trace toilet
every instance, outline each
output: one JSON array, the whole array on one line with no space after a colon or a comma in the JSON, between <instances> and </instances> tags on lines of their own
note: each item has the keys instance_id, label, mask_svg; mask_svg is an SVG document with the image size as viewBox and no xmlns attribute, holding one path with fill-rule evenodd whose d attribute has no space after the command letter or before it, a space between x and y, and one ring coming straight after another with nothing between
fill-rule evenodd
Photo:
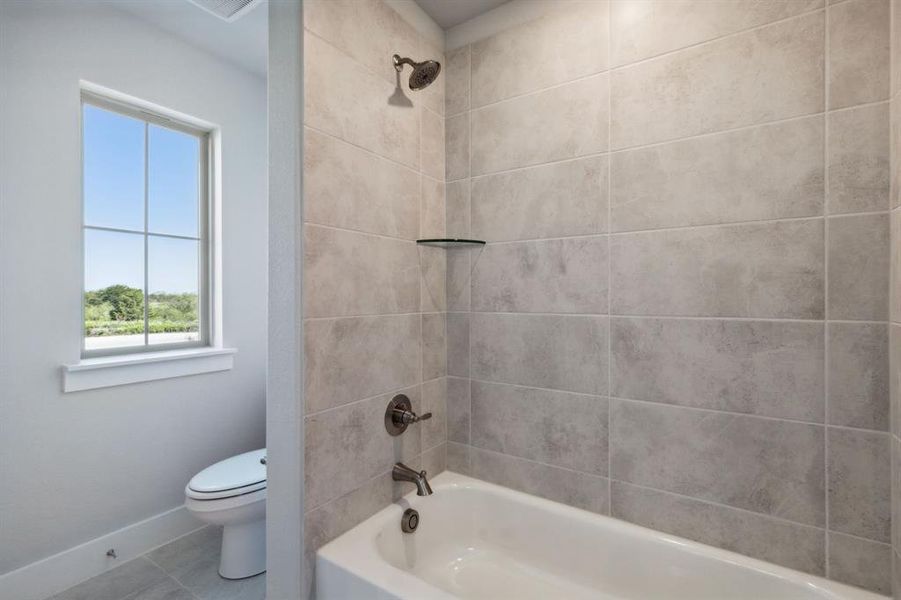
<instances>
[{"instance_id":1,"label":"toilet","mask_svg":"<svg viewBox=\"0 0 901 600\"><path fill-rule=\"evenodd\" d=\"M240 579L260 574L266 570L265 528L266 496L266 448L235 456L216 463L195 475L185 487L186 508L201 521L223 527L219 574L226 579Z\"/></svg>"}]
</instances>

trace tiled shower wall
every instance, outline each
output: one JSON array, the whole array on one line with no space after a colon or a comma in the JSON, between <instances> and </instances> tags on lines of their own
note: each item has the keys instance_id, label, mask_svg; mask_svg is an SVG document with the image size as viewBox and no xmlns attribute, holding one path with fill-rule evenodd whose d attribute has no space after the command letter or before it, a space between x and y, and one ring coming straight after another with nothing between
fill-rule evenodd
<instances>
[{"instance_id":1,"label":"tiled shower wall","mask_svg":"<svg viewBox=\"0 0 901 600\"><path fill-rule=\"evenodd\" d=\"M445 465L445 251L418 247L414 240L429 235L444 218L444 79L416 95L407 88L408 67L399 79L390 60L394 53L420 60L422 56L444 61L442 40L432 43L380 0L304 0L304 52L305 62L304 147L305 475L305 541L307 586L312 580L312 558L317 548L376 512L413 487L392 482L389 471L397 460L438 473ZM388 401L397 393L409 395L417 411L432 411L433 417L394 439L385 430L383 417Z\"/></svg>"},{"instance_id":2,"label":"tiled shower wall","mask_svg":"<svg viewBox=\"0 0 901 600\"><path fill-rule=\"evenodd\" d=\"M892 508L893 583L893 596L901 599L901 0L891 0L891 124L890 133L891 175L890 192L891 218L890 351L891 370L890 383L891 396L892 468L891 486Z\"/></svg>"},{"instance_id":3,"label":"tiled shower wall","mask_svg":"<svg viewBox=\"0 0 901 600\"><path fill-rule=\"evenodd\" d=\"M614 0L558 3L546 16L446 53L446 233L486 239L483 249L448 251L447 272L448 468L570 504L887 594L891 588L889 378L889 1L879 0L770 0Z\"/></svg>"}]
</instances>

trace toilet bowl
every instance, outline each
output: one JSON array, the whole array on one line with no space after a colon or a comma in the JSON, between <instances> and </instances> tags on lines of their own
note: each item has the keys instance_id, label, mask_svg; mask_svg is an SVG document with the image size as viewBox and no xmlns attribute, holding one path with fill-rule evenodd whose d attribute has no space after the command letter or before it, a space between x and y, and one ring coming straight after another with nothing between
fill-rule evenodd
<instances>
[{"instance_id":1,"label":"toilet bowl","mask_svg":"<svg viewBox=\"0 0 901 600\"><path fill-rule=\"evenodd\" d=\"M265 529L266 483L265 448L235 456L217 463L205 469L193 477L185 488L186 508L201 521L223 527L219 574L226 579L243 579L266 571Z\"/></svg>"}]
</instances>

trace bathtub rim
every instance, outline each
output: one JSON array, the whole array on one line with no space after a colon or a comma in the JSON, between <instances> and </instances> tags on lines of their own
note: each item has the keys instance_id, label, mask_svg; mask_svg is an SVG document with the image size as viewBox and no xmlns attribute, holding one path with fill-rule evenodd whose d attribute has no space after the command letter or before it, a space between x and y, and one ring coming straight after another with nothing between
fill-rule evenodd
<instances>
[{"instance_id":1,"label":"bathtub rim","mask_svg":"<svg viewBox=\"0 0 901 600\"><path fill-rule=\"evenodd\" d=\"M508 497L515 501L565 517L594 521L611 528L611 532L636 535L650 542L679 546L683 551L727 562L753 571L815 588L823 593L823 600L890 600L888 596L734 552L649 528L610 516L585 510L502 486L449 470L445 470L430 481L435 495L450 489L476 489ZM458 597L447 592L407 571L393 565L381 556L376 541L378 532L393 520L399 522L404 509L419 504L415 490L398 499L316 551L316 572L338 568L360 580L380 589L386 597L410 598L425 597L441 600L454 600ZM320 578L316 575L313 588L318 591ZM404 596L393 596L396 590L401 590Z\"/></svg>"}]
</instances>

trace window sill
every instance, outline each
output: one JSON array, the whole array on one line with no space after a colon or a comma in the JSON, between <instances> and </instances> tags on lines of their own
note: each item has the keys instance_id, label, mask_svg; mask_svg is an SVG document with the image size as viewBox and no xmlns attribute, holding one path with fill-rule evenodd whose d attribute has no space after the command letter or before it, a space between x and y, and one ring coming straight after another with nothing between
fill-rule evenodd
<instances>
[{"instance_id":1,"label":"window sill","mask_svg":"<svg viewBox=\"0 0 901 600\"><path fill-rule=\"evenodd\" d=\"M237 350L233 348L219 348L206 347L181 350L174 350L83 359L77 363L63 366L63 392L71 392L186 376L228 370L233 367L233 357Z\"/></svg>"}]
</instances>

